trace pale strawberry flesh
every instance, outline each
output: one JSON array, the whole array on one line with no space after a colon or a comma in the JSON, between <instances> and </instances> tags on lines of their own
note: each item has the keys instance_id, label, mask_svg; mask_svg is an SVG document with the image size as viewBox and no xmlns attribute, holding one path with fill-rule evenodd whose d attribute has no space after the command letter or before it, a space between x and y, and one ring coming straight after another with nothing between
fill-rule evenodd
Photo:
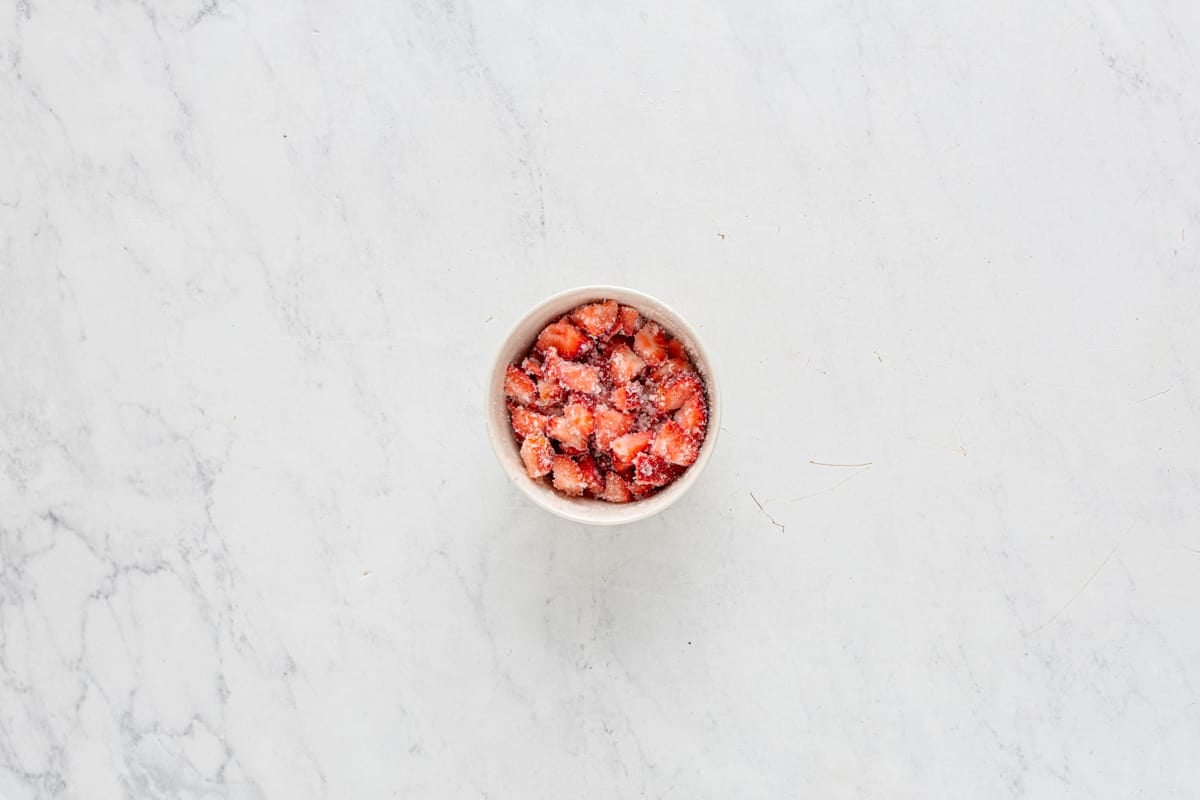
<instances>
[{"instance_id":1,"label":"pale strawberry flesh","mask_svg":"<svg viewBox=\"0 0 1200 800\"><path fill-rule=\"evenodd\" d=\"M515 366L509 365L507 369L504 384L505 395L515 400L522 405L528 405L532 403L536 387L533 380L524 372Z\"/></svg>"},{"instance_id":2,"label":"pale strawberry flesh","mask_svg":"<svg viewBox=\"0 0 1200 800\"><path fill-rule=\"evenodd\" d=\"M540 478L551 471L555 456L553 448L546 436L540 433L533 433L526 437L522 443L520 453L528 476L532 478Z\"/></svg>"},{"instance_id":3,"label":"pale strawberry flesh","mask_svg":"<svg viewBox=\"0 0 1200 800\"><path fill-rule=\"evenodd\" d=\"M573 459L567 456L558 456L553 459L552 467L554 487L570 496L581 496L588 487L583 471Z\"/></svg>"},{"instance_id":4,"label":"pale strawberry flesh","mask_svg":"<svg viewBox=\"0 0 1200 800\"><path fill-rule=\"evenodd\" d=\"M665 361L669 356L667 345L667 338L660 326L653 322L646 322L634 337L633 349L648 365L655 366Z\"/></svg>"},{"instance_id":5,"label":"pale strawberry flesh","mask_svg":"<svg viewBox=\"0 0 1200 800\"><path fill-rule=\"evenodd\" d=\"M590 347L591 343L588 336L569 322L564 319L547 326L540 334L535 345L538 352L547 353L552 348L563 358L576 359Z\"/></svg>"},{"instance_id":6,"label":"pale strawberry flesh","mask_svg":"<svg viewBox=\"0 0 1200 800\"><path fill-rule=\"evenodd\" d=\"M591 336L595 338L603 337L611 332L618 319L618 305L613 299L602 302L583 306L575 310L571 315L572 320L581 328Z\"/></svg>"}]
</instances>

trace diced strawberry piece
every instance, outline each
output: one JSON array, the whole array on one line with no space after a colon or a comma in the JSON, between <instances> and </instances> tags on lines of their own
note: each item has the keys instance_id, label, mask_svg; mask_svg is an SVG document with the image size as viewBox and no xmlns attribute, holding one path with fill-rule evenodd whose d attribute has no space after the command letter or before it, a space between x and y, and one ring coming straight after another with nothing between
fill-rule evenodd
<instances>
[{"instance_id":1,"label":"diced strawberry piece","mask_svg":"<svg viewBox=\"0 0 1200 800\"><path fill-rule=\"evenodd\" d=\"M631 501L631 493L628 485L622 477L614 472L609 472L605 474L605 483L603 491L597 494L597 498L614 503L625 503Z\"/></svg>"},{"instance_id":2,"label":"diced strawberry piece","mask_svg":"<svg viewBox=\"0 0 1200 800\"><path fill-rule=\"evenodd\" d=\"M558 456L553 458L552 466L553 476L552 480L554 487L571 496L580 496L588 486L581 468L573 459L567 456Z\"/></svg>"},{"instance_id":3,"label":"diced strawberry piece","mask_svg":"<svg viewBox=\"0 0 1200 800\"><path fill-rule=\"evenodd\" d=\"M646 362L627 346L622 345L613 350L609 359L609 370L614 382L621 384L628 383L638 376L646 366Z\"/></svg>"},{"instance_id":4,"label":"diced strawberry piece","mask_svg":"<svg viewBox=\"0 0 1200 800\"><path fill-rule=\"evenodd\" d=\"M631 466L628 476L625 476L627 485L634 499L642 499L658 491L659 487L636 480L636 474Z\"/></svg>"},{"instance_id":5,"label":"diced strawberry piece","mask_svg":"<svg viewBox=\"0 0 1200 800\"><path fill-rule=\"evenodd\" d=\"M596 447L601 450L608 450L614 439L631 432L634 422L633 417L616 409L606 407L602 407L595 412L594 419L594 430Z\"/></svg>"},{"instance_id":6,"label":"diced strawberry piece","mask_svg":"<svg viewBox=\"0 0 1200 800\"><path fill-rule=\"evenodd\" d=\"M585 353L591 344L588 336L565 319L546 326L539 335L535 345L536 350L547 354L551 348L555 349L560 356L567 359L574 359Z\"/></svg>"},{"instance_id":7,"label":"diced strawberry piece","mask_svg":"<svg viewBox=\"0 0 1200 800\"><path fill-rule=\"evenodd\" d=\"M534 433L544 433L549 418L532 410L516 404L509 404L512 426L517 435L523 439Z\"/></svg>"},{"instance_id":8,"label":"diced strawberry piece","mask_svg":"<svg viewBox=\"0 0 1200 800\"><path fill-rule=\"evenodd\" d=\"M633 383L615 388L610 397L611 404L618 409L627 412L636 412L641 408L643 399L643 389L641 384Z\"/></svg>"},{"instance_id":9,"label":"diced strawberry piece","mask_svg":"<svg viewBox=\"0 0 1200 800\"><path fill-rule=\"evenodd\" d=\"M591 410L585 405L581 403L569 403L564 407L562 416L552 419L548 425L547 431L550 436L561 443L564 448L576 452L586 451L588 444L588 438L594 429L594 419Z\"/></svg>"},{"instance_id":10,"label":"diced strawberry piece","mask_svg":"<svg viewBox=\"0 0 1200 800\"><path fill-rule=\"evenodd\" d=\"M603 391L603 383L599 368L588 364L568 361L561 358L555 353L548 353L544 365L544 372L547 378L557 381L566 390L588 394L598 394Z\"/></svg>"},{"instance_id":11,"label":"diced strawberry piece","mask_svg":"<svg viewBox=\"0 0 1200 800\"><path fill-rule=\"evenodd\" d=\"M687 399L675 414L675 419L688 434L698 441L702 441L704 439L708 417L708 410L703 393L698 392Z\"/></svg>"},{"instance_id":12,"label":"diced strawberry piece","mask_svg":"<svg viewBox=\"0 0 1200 800\"><path fill-rule=\"evenodd\" d=\"M538 381L537 385L538 397L538 405L544 408L555 405L561 401L564 395L564 391L557 381L546 378Z\"/></svg>"},{"instance_id":13,"label":"diced strawberry piece","mask_svg":"<svg viewBox=\"0 0 1200 800\"><path fill-rule=\"evenodd\" d=\"M603 384L599 368L590 365L566 361L561 361L556 372L556 376L560 384L569 391L595 395L603 392Z\"/></svg>"},{"instance_id":14,"label":"diced strawberry piece","mask_svg":"<svg viewBox=\"0 0 1200 800\"><path fill-rule=\"evenodd\" d=\"M613 454L614 462L618 467L631 464L636 456L649 446L652 436L650 431L639 431L623 435L613 440L610 445L610 449Z\"/></svg>"},{"instance_id":15,"label":"diced strawberry piece","mask_svg":"<svg viewBox=\"0 0 1200 800\"><path fill-rule=\"evenodd\" d=\"M667 338L660 326L653 322L647 322L637 333L634 338L634 350L648 365L655 366L665 361L668 357Z\"/></svg>"},{"instance_id":16,"label":"diced strawberry piece","mask_svg":"<svg viewBox=\"0 0 1200 800\"><path fill-rule=\"evenodd\" d=\"M510 364L507 368L504 383L504 389L505 395L514 399L523 405L527 405L533 402L536 386L531 378L515 366Z\"/></svg>"},{"instance_id":17,"label":"diced strawberry piece","mask_svg":"<svg viewBox=\"0 0 1200 800\"><path fill-rule=\"evenodd\" d=\"M577 463L588 489L592 494L596 495L605 490L605 482L600 473L593 459L590 455L584 455L579 458Z\"/></svg>"},{"instance_id":18,"label":"diced strawberry piece","mask_svg":"<svg viewBox=\"0 0 1200 800\"><path fill-rule=\"evenodd\" d=\"M678 473L666 461L659 457L646 452L640 452L634 459L636 482L645 485L660 487L670 482Z\"/></svg>"},{"instance_id":19,"label":"diced strawberry piece","mask_svg":"<svg viewBox=\"0 0 1200 800\"><path fill-rule=\"evenodd\" d=\"M531 356L523 360L520 367L526 373L536 378L540 378L543 376L542 363L535 358Z\"/></svg>"},{"instance_id":20,"label":"diced strawberry piece","mask_svg":"<svg viewBox=\"0 0 1200 800\"><path fill-rule=\"evenodd\" d=\"M679 339L672 338L668 341L667 348L669 353L672 358L679 358L687 361L687 354L683 344Z\"/></svg>"},{"instance_id":21,"label":"diced strawberry piece","mask_svg":"<svg viewBox=\"0 0 1200 800\"><path fill-rule=\"evenodd\" d=\"M546 436L540 433L534 433L525 438L520 449L520 454L528 476L532 478L539 478L551 471L555 456L553 448Z\"/></svg>"},{"instance_id":22,"label":"diced strawberry piece","mask_svg":"<svg viewBox=\"0 0 1200 800\"><path fill-rule=\"evenodd\" d=\"M627 306L621 306L619 310L619 316L620 332L627 336L631 336L635 335L641 326L641 321L639 312L635 308Z\"/></svg>"},{"instance_id":23,"label":"diced strawberry piece","mask_svg":"<svg viewBox=\"0 0 1200 800\"><path fill-rule=\"evenodd\" d=\"M688 466L694 463L699 453L699 448L696 442L689 436L681 425L673 420L669 420L658 428L649 451L653 455L680 466Z\"/></svg>"},{"instance_id":24,"label":"diced strawberry piece","mask_svg":"<svg viewBox=\"0 0 1200 800\"><path fill-rule=\"evenodd\" d=\"M660 365L652 369L646 378L652 382L661 383L665 383L669 378L686 373L695 373L695 369L689 360L673 357L668 359Z\"/></svg>"},{"instance_id":25,"label":"diced strawberry piece","mask_svg":"<svg viewBox=\"0 0 1200 800\"><path fill-rule=\"evenodd\" d=\"M651 392L648 399L655 410L660 413L672 411L681 407L691 395L703 392L703 385L697 376L687 373L671 378L664 384L660 385Z\"/></svg>"},{"instance_id":26,"label":"diced strawberry piece","mask_svg":"<svg viewBox=\"0 0 1200 800\"><path fill-rule=\"evenodd\" d=\"M592 336L598 338L607 334L612 330L618 319L618 304L613 299L601 302L583 306L575 310L570 317L585 331Z\"/></svg>"},{"instance_id":27,"label":"diced strawberry piece","mask_svg":"<svg viewBox=\"0 0 1200 800\"><path fill-rule=\"evenodd\" d=\"M587 394L576 392L568 394L568 402L582 405L588 408L593 413L604 404L599 402L600 398L594 395Z\"/></svg>"}]
</instances>

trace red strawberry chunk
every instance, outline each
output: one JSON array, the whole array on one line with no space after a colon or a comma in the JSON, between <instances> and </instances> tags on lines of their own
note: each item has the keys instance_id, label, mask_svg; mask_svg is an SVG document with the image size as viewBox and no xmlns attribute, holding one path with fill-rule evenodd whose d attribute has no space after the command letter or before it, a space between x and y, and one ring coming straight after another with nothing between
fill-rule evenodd
<instances>
[{"instance_id":1,"label":"red strawberry chunk","mask_svg":"<svg viewBox=\"0 0 1200 800\"><path fill-rule=\"evenodd\" d=\"M507 368L504 383L504 389L505 395L514 399L523 405L532 403L536 388L532 379L515 366L510 364Z\"/></svg>"},{"instance_id":2,"label":"red strawberry chunk","mask_svg":"<svg viewBox=\"0 0 1200 800\"><path fill-rule=\"evenodd\" d=\"M556 375L559 383L569 391L595 395L603 392L603 383L599 369L594 366L572 362L564 361L559 363Z\"/></svg>"},{"instance_id":3,"label":"red strawberry chunk","mask_svg":"<svg viewBox=\"0 0 1200 800\"><path fill-rule=\"evenodd\" d=\"M566 320L561 320L547 326L540 332L534 348L543 353L548 353L550 349L554 349L562 357L568 359L574 359L585 353L591 343L586 334Z\"/></svg>"},{"instance_id":4,"label":"red strawberry chunk","mask_svg":"<svg viewBox=\"0 0 1200 800\"><path fill-rule=\"evenodd\" d=\"M660 413L672 411L681 407L691 395L703 392L703 385L697 376L685 373L679 376L671 378L664 384L660 385L650 393L649 399L653 408Z\"/></svg>"},{"instance_id":5,"label":"red strawberry chunk","mask_svg":"<svg viewBox=\"0 0 1200 800\"><path fill-rule=\"evenodd\" d=\"M646 486L661 487L668 483L678 474L666 461L659 457L646 452L640 452L634 459L634 466L636 478L635 482Z\"/></svg>"},{"instance_id":6,"label":"red strawberry chunk","mask_svg":"<svg viewBox=\"0 0 1200 800\"><path fill-rule=\"evenodd\" d=\"M667 336L655 322L647 322L637 333L634 338L634 350L648 365L655 366L665 361L669 355L667 347Z\"/></svg>"},{"instance_id":7,"label":"red strawberry chunk","mask_svg":"<svg viewBox=\"0 0 1200 800\"><path fill-rule=\"evenodd\" d=\"M646 362L635 353L632 349L625 345L621 345L612 351L609 360L609 371L614 381L620 384L627 384L639 375L646 368Z\"/></svg>"},{"instance_id":8,"label":"red strawberry chunk","mask_svg":"<svg viewBox=\"0 0 1200 800\"><path fill-rule=\"evenodd\" d=\"M626 434L617 438L611 442L610 447L614 457L614 461L619 464L628 465L632 463L635 456L648 447L652 437L651 431L639 431Z\"/></svg>"},{"instance_id":9,"label":"red strawberry chunk","mask_svg":"<svg viewBox=\"0 0 1200 800\"><path fill-rule=\"evenodd\" d=\"M532 478L539 478L551 471L555 456L553 448L546 436L540 433L533 433L524 440L520 449L520 454L528 476Z\"/></svg>"},{"instance_id":10,"label":"red strawberry chunk","mask_svg":"<svg viewBox=\"0 0 1200 800\"><path fill-rule=\"evenodd\" d=\"M585 331L592 336L598 338L611 332L618 319L618 304L613 299L601 302L583 306L575 310L570 317Z\"/></svg>"},{"instance_id":11,"label":"red strawberry chunk","mask_svg":"<svg viewBox=\"0 0 1200 800\"><path fill-rule=\"evenodd\" d=\"M582 452L586 450L588 445L588 439L594 428L594 419L591 410L585 405L581 403L569 403L563 408L563 416L552 419L547 428L547 432L551 437L560 442L563 448L575 452Z\"/></svg>"},{"instance_id":12,"label":"red strawberry chunk","mask_svg":"<svg viewBox=\"0 0 1200 800\"><path fill-rule=\"evenodd\" d=\"M686 350L680 340L672 338L668 342L667 346L669 354L673 358L679 358L687 361L687 355Z\"/></svg>"},{"instance_id":13,"label":"red strawberry chunk","mask_svg":"<svg viewBox=\"0 0 1200 800\"><path fill-rule=\"evenodd\" d=\"M603 391L603 383L599 369L593 365L568 361L561 358L555 353L549 353L545 359L544 372L547 378L557 381L565 390L587 394L598 394Z\"/></svg>"},{"instance_id":14,"label":"red strawberry chunk","mask_svg":"<svg viewBox=\"0 0 1200 800\"><path fill-rule=\"evenodd\" d=\"M673 357L668 359L660 365L651 370L647 377L649 381L660 383L665 383L669 378L686 373L694 373L695 369L689 360Z\"/></svg>"},{"instance_id":15,"label":"red strawberry chunk","mask_svg":"<svg viewBox=\"0 0 1200 800\"><path fill-rule=\"evenodd\" d=\"M555 405L561 401L564 395L563 389L556 381L548 379L543 379L538 381L537 385L538 399L538 405L544 408Z\"/></svg>"},{"instance_id":16,"label":"red strawberry chunk","mask_svg":"<svg viewBox=\"0 0 1200 800\"><path fill-rule=\"evenodd\" d=\"M582 474L588 490L594 495L597 495L605 490L605 482L600 473L593 459L590 455L584 455L579 458L577 463Z\"/></svg>"},{"instance_id":17,"label":"red strawberry chunk","mask_svg":"<svg viewBox=\"0 0 1200 800\"><path fill-rule=\"evenodd\" d=\"M608 450L615 439L631 431L634 423L634 418L630 415L613 408L602 407L595 412L594 419L595 423L594 430L596 447L600 450Z\"/></svg>"},{"instance_id":18,"label":"red strawberry chunk","mask_svg":"<svg viewBox=\"0 0 1200 800\"><path fill-rule=\"evenodd\" d=\"M523 371L536 378L541 378L543 374L542 369L542 363L533 357L527 357L522 362L520 367Z\"/></svg>"},{"instance_id":19,"label":"red strawberry chunk","mask_svg":"<svg viewBox=\"0 0 1200 800\"><path fill-rule=\"evenodd\" d=\"M643 387L638 382L615 388L610 397L611 404L618 409L627 412L636 412L641 408L643 400Z\"/></svg>"},{"instance_id":20,"label":"red strawberry chunk","mask_svg":"<svg viewBox=\"0 0 1200 800\"><path fill-rule=\"evenodd\" d=\"M558 456L553 458L552 468L553 472L553 483L554 487L571 496L580 496L588 486L582 470L574 460L567 456Z\"/></svg>"},{"instance_id":21,"label":"red strawberry chunk","mask_svg":"<svg viewBox=\"0 0 1200 800\"><path fill-rule=\"evenodd\" d=\"M597 494L597 498L614 503L625 503L631 501L631 494L628 485L622 477L614 472L609 472L605 474L605 485L603 491Z\"/></svg>"},{"instance_id":22,"label":"red strawberry chunk","mask_svg":"<svg viewBox=\"0 0 1200 800\"><path fill-rule=\"evenodd\" d=\"M620 332L627 336L631 336L635 335L641 326L641 320L639 312L634 308L627 306L620 306L619 313Z\"/></svg>"},{"instance_id":23,"label":"red strawberry chunk","mask_svg":"<svg viewBox=\"0 0 1200 800\"><path fill-rule=\"evenodd\" d=\"M688 434L698 441L702 441L704 437L708 418L708 408L702 393L696 393L687 399L675 414L675 419Z\"/></svg>"},{"instance_id":24,"label":"red strawberry chunk","mask_svg":"<svg viewBox=\"0 0 1200 800\"><path fill-rule=\"evenodd\" d=\"M656 433L649 452L653 455L673 464L681 466L688 466L694 463L699 453L699 448L696 442L689 436L681 425L673 420L669 420L660 426Z\"/></svg>"},{"instance_id":25,"label":"red strawberry chunk","mask_svg":"<svg viewBox=\"0 0 1200 800\"><path fill-rule=\"evenodd\" d=\"M544 433L549 418L530 409L514 404L510 404L509 408L512 426L517 435L523 439L534 433Z\"/></svg>"},{"instance_id":26,"label":"red strawberry chunk","mask_svg":"<svg viewBox=\"0 0 1200 800\"><path fill-rule=\"evenodd\" d=\"M629 473L631 473L626 477L627 485L634 499L641 499L656 492L659 489L651 484L636 480L636 474L631 466Z\"/></svg>"}]
</instances>

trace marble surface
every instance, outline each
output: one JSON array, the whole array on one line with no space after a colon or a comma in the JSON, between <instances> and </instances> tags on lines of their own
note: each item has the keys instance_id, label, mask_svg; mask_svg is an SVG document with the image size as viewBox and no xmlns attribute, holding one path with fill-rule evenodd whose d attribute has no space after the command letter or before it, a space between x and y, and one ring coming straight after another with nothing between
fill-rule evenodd
<instances>
[{"instance_id":1,"label":"marble surface","mask_svg":"<svg viewBox=\"0 0 1200 800\"><path fill-rule=\"evenodd\" d=\"M1184 798L1200 787L1200 10L1190 2L865 3L531 4L181 0L76 4L15 0L0 8L0 798ZM555 290L594 281L629 285L667 299L697 325L719 366L727 406L719 450L692 493L661 517L620 530L585 529L545 515L507 484L486 443L480 391L493 349L519 313Z\"/></svg>"}]
</instances>

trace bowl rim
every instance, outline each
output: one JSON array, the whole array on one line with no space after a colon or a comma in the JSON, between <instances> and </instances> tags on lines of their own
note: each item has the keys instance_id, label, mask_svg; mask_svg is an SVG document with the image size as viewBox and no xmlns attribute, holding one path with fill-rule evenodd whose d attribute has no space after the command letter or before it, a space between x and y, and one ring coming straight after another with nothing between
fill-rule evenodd
<instances>
[{"instance_id":1,"label":"bowl rim","mask_svg":"<svg viewBox=\"0 0 1200 800\"><path fill-rule=\"evenodd\" d=\"M492 357L485 385L484 411L491 447L502 468L512 482L539 507L563 519L592 526L616 526L640 521L660 513L678 501L694 484L711 458L717 444L722 407L719 386L711 355L703 345L696 331L682 314L658 298L636 289L608 284L590 284L566 289L543 299L518 317L501 340ZM525 473L516 442L511 432L503 391L504 371L515 356L527 350L542 327L552 319L581 304L602 299L614 299L623 305L633 305L647 318L659 323L683 343L705 383L709 406L708 430L696 461L676 481L651 497L624 504L611 504L590 498L572 498L559 494L547 484L531 480Z\"/></svg>"}]
</instances>

